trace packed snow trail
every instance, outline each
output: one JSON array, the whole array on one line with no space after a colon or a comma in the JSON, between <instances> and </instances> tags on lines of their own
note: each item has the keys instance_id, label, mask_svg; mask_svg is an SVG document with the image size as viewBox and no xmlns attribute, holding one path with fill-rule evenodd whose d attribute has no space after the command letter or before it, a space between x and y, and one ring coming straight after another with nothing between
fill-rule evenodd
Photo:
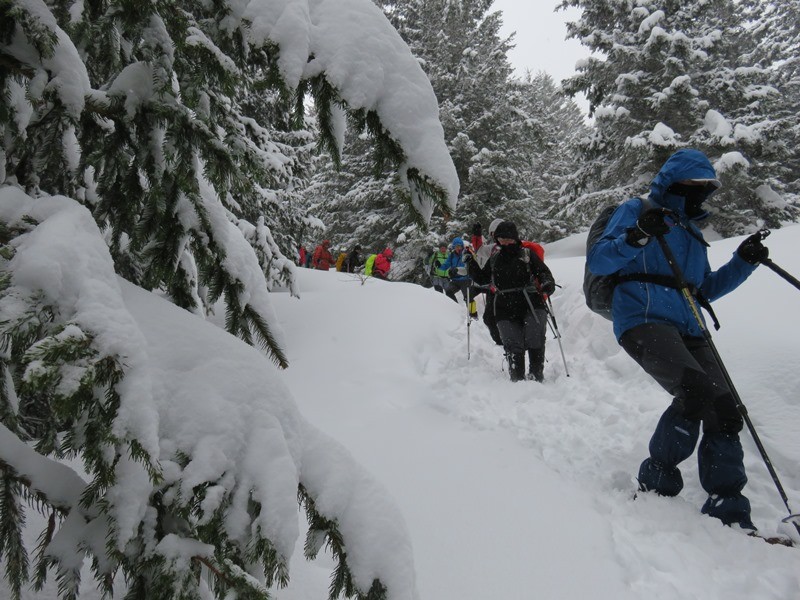
<instances>
[{"instance_id":1,"label":"packed snow trail","mask_svg":"<svg viewBox=\"0 0 800 600\"><path fill-rule=\"evenodd\" d=\"M706 495L699 485L694 456L681 465L686 485L679 498L662 498L646 494L633 501L633 478L668 397L616 344L609 323L587 311L581 292L583 257L578 255L579 240L550 247L546 260L562 287L553 298L571 377L565 377L556 339L549 334L544 386L531 382L511 383L502 367L502 350L494 345L481 321L471 328L471 358L467 361L464 305L413 285L358 279L347 274L299 272L302 299L278 298L275 303L290 341L287 381L308 419L346 445L396 498L412 532L421 597L438 599L527 598L788 599L800 597L800 555L797 550L763 544L698 513ZM724 327L714 338L790 497L800 502L798 473L800 421L796 335L786 324L800 297L773 273L761 268L744 286L715 305ZM765 536L775 534L785 511L748 432L742 432L753 518ZM770 238L774 260L789 271L800 272L789 228ZM737 239L713 243L712 266L720 266L736 247ZM311 598L290 586L288 599Z\"/></svg>"}]
</instances>

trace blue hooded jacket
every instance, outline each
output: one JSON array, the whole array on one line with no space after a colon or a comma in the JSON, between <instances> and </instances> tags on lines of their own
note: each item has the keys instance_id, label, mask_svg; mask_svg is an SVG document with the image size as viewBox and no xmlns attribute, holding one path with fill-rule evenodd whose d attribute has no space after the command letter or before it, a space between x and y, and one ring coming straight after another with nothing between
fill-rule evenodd
<instances>
[{"instance_id":1,"label":"blue hooded jacket","mask_svg":"<svg viewBox=\"0 0 800 600\"><path fill-rule=\"evenodd\" d=\"M698 289L710 301L714 301L739 286L756 269L735 253L729 262L716 271L711 270L701 232L685 213L685 198L666 191L673 183L684 180L716 180L716 174L708 158L700 150L682 149L670 156L651 183L649 201L655 207L663 207L675 212L682 226L674 226L664 237L674 254L687 282ZM596 275L642 273L673 276L672 271L658 243L652 239L645 246L634 246L626 242L627 230L634 226L642 210L642 199L633 198L620 205L610 218L601 238L594 244L587 257L588 268ZM703 336L702 331L680 291L660 285L629 280L615 286L612 308L612 316L615 336L619 339L625 331L640 324L657 322L673 325L684 335ZM692 236L684 227L692 231L700 240ZM698 215L696 220L706 215Z\"/></svg>"},{"instance_id":2,"label":"blue hooded jacket","mask_svg":"<svg viewBox=\"0 0 800 600\"><path fill-rule=\"evenodd\" d=\"M445 272L454 267L459 270L460 273L464 273L451 278L454 281L460 281L468 279L466 265L464 261L464 243L462 237L457 237L452 240L451 247L454 249L448 255L441 268ZM457 246L462 247L462 251L459 255L454 251Z\"/></svg>"}]
</instances>

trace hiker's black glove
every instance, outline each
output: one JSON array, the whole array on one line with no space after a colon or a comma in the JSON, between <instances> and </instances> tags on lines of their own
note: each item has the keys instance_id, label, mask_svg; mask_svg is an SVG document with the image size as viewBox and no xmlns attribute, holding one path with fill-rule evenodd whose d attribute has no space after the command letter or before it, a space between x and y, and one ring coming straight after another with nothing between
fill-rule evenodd
<instances>
[{"instance_id":1,"label":"hiker's black glove","mask_svg":"<svg viewBox=\"0 0 800 600\"><path fill-rule=\"evenodd\" d=\"M552 295L555 291L556 286L554 281L547 279L541 282L541 292L548 296Z\"/></svg>"},{"instance_id":2,"label":"hiker's black glove","mask_svg":"<svg viewBox=\"0 0 800 600\"><path fill-rule=\"evenodd\" d=\"M755 265L768 258L769 252L767 247L762 244L761 239L761 235L758 233L750 236L741 243L737 250L738 255L744 260L750 264Z\"/></svg>"},{"instance_id":3,"label":"hiker's black glove","mask_svg":"<svg viewBox=\"0 0 800 600\"><path fill-rule=\"evenodd\" d=\"M642 213L636 222L635 227L630 228L627 233L626 240L629 244L637 246L642 246L646 244L649 238L664 235L669 232L671 226L665 221L669 213L666 209L660 208L650 208Z\"/></svg>"},{"instance_id":4,"label":"hiker's black glove","mask_svg":"<svg viewBox=\"0 0 800 600\"><path fill-rule=\"evenodd\" d=\"M458 276L458 272L456 267L452 267L448 270L448 274L450 278L454 278Z\"/></svg>"}]
</instances>

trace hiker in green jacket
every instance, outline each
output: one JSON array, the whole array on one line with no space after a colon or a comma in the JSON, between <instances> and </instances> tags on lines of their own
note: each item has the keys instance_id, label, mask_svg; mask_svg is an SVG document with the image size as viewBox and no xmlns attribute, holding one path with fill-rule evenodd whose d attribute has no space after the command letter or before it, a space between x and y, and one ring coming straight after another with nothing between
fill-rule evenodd
<instances>
[{"instance_id":1,"label":"hiker in green jacket","mask_svg":"<svg viewBox=\"0 0 800 600\"><path fill-rule=\"evenodd\" d=\"M426 264L427 272L431 280L434 290L441 293L445 293L445 288L447 284L448 274L442 267L447 257L447 248L446 244L441 244L439 248L432 253L426 260Z\"/></svg>"}]
</instances>

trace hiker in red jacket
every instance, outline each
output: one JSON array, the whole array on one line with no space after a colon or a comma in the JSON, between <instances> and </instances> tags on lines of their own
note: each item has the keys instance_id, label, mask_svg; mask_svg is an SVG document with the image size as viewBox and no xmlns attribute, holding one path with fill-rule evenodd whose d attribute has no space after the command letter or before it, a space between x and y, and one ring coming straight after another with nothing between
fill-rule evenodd
<instances>
[{"instance_id":1,"label":"hiker in red jacket","mask_svg":"<svg viewBox=\"0 0 800 600\"><path fill-rule=\"evenodd\" d=\"M470 243L474 252L477 252L486 241L482 234L482 227L481 223L475 223L473 227L471 232Z\"/></svg>"},{"instance_id":2,"label":"hiker in red jacket","mask_svg":"<svg viewBox=\"0 0 800 600\"><path fill-rule=\"evenodd\" d=\"M301 267L305 267L307 262L307 250L303 244L298 244L298 265Z\"/></svg>"},{"instance_id":3,"label":"hiker in red jacket","mask_svg":"<svg viewBox=\"0 0 800 600\"><path fill-rule=\"evenodd\" d=\"M391 266L391 261L393 257L393 253L392 249L387 247L381 253L377 254L373 265L372 276L382 279L386 279Z\"/></svg>"},{"instance_id":4,"label":"hiker in red jacket","mask_svg":"<svg viewBox=\"0 0 800 600\"><path fill-rule=\"evenodd\" d=\"M315 250L313 255L311 264L314 269L328 271L335 262L334 258L329 250L330 242L329 240L324 240Z\"/></svg>"}]
</instances>

